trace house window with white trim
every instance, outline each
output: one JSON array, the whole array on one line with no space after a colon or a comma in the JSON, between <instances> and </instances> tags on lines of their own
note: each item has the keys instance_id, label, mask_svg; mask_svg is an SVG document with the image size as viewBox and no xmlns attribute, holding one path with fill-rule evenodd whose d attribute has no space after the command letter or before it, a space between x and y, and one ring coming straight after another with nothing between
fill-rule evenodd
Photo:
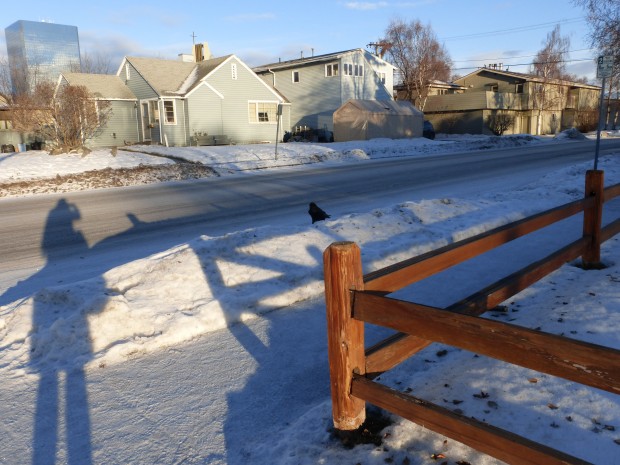
<instances>
[{"instance_id":1,"label":"house window with white trim","mask_svg":"<svg viewBox=\"0 0 620 465\"><path fill-rule=\"evenodd\" d=\"M363 65L356 65L358 64L354 65L354 75L359 77L363 76Z\"/></svg>"},{"instance_id":2,"label":"house window with white trim","mask_svg":"<svg viewBox=\"0 0 620 465\"><path fill-rule=\"evenodd\" d=\"M278 102L266 102L254 101L252 102L248 102L248 114L250 123L271 124L277 124L277 110Z\"/></svg>"},{"instance_id":3,"label":"house window with white trim","mask_svg":"<svg viewBox=\"0 0 620 465\"><path fill-rule=\"evenodd\" d=\"M353 65L349 63L345 63L343 66L343 73L345 76L349 76L353 75Z\"/></svg>"},{"instance_id":4,"label":"house window with white trim","mask_svg":"<svg viewBox=\"0 0 620 465\"><path fill-rule=\"evenodd\" d=\"M332 63L334 64L329 64L325 65L325 76L328 77L334 77L339 75L339 67L337 63Z\"/></svg>"},{"instance_id":5,"label":"house window with white trim","mask_svg":"<svg viewBox=\"0 0 620 465\"><path fill-rule=\"evenodd\" d=\"M295 83L299 83L300 81L300 76L299 71L292 71L292 82Z\"/></svg>"},{"instance_id":6,"label":"house window with white trim","mask_svg":"<svg viewBox=\"0 0 620 465\"><path fill-rule=\"evenodd\" d=\"M164 114L164 120L165 124L176 124L175 104L174 100L163 100Z\"/></svg>"}]
</instances>

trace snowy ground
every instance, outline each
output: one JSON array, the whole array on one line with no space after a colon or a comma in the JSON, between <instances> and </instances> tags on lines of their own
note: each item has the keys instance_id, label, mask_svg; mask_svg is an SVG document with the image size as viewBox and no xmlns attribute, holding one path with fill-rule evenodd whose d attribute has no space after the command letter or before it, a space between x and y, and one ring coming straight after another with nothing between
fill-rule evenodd
<instances>
[{"instance_id":1,"label":"snowy ground","mask_svg":"<svg viewBox=\"0 0 620 465\"><path fill-rule=\"evenodd\" d=\"M361 246L366 272L583 196L583 176L590 163L561 170L511 192L495 192L473 198L399 199L387 207L309 225L244 230L219 237L202 236L147 258L122 265L97 278L65 286L29 290L29 297L0 307L0 375L4 381L0 401L0 464L145 464L385 464L496 464L500 462L395 416L380 436L384 442L345 449L331 434L321 253L333 241L352 240ZM620 464L620 403L617 396L495 361L447 346L433 345L381 379L386 384L598 464ZM468 137L434 141L379 141L328 145L282 144L276 160L273 145L203 148L133 147L151 154L95 152L87 156L50 156L40 152L0 156L0 184L50 178L108 168L130 169L139 165L179 164L178 158L209 165L218 175L304 163L344 163L385 156L432 155L479 148L555 142L524 137ZM620 349L620 248L615 237L602 248L607 269L587 272L569 264L506 303L506 312L491 312L487 317ZM429 305L446 306L580 235L580 221L578 217L556 228L516 242L397 294ZM620 153L600 160L608 185L620 182ZM373 341L386 334L384 330L368 327L368 338ZM620 216L620 207L611 205L610 216ZM68 188L85 188L78 181Z\"/></svg>"}]
</instances>

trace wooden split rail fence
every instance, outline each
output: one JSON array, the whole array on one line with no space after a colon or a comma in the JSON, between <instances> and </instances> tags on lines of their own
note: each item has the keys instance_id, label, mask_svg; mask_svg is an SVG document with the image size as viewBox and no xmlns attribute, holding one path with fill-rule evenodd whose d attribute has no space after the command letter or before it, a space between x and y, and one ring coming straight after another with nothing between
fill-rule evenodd
<instances>
[{"instance_id":1,"label":"wooden split rail fence","mask_svg":"<svg viewBox=\"0 0 620 465\"><path fill-rule=\"evenodd\" d=\"M355 431L366 419L365 403L369 402L511 464L587 464L583 460L380 384L373 379L434 342L439 342L620 395L620 350L605 347L478 317L513 296L571 260L581 257L585 268L599 268L601 243L620 232L620 218L601 229L603 203L620 195L620 184L603 189L603 171L587 171L585 199L558 207L367 274L363 276L360 248L353 242L335 242L324 251L324 273L328 328L328 350L334 428L340 431ZM584 217L582 238L445 309L436 308L386 297L391 293L511 241L581 212ZM368 349L364 344L364 322L391 328L399 332Z\"/></svg>"}]
</instances>

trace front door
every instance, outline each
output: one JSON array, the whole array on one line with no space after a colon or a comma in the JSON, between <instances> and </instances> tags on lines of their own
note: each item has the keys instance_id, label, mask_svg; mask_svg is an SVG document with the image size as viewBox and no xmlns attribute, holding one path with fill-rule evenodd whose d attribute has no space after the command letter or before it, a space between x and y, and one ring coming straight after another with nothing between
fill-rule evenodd
<instances>
[{"instance_id":1,"label":"front door","mask_svg":"<svg viewBox=\"0 0 620 465\"><path fill-rule=\"evenodd\" d=\"M143 141L151 141L152 136L151 135L151 130L149 126L150 125L149 104L148 102L141 102L142 113L142 121Z\"/></svg>"}]
</instances>

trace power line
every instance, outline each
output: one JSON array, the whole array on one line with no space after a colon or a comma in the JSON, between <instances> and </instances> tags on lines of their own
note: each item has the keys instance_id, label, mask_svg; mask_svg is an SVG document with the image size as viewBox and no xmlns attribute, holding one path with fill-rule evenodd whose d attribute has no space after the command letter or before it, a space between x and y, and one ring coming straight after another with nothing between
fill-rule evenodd
<instances>
[{"instance_id":1,"label":"power line","mask_svg":"<svg viewBox=\"0 0 620 465\"><path fill-rule=\"evenodd\" d=\"M530 55L514 56L508 57L490 58L480 59L458 60L453 60L453 63L468 62L485 62L497 60L505 60L521 58L531 58L537 56L536 55ZM565 53L568 53L597 50L593 48L588 48L586 49L582 49L572 50Z\"/></svg>"},{"instance_id":2,"label":"power line","mask_svg":"<svg viewBox=\"0 0 620 465\"><path fill-rule=\"evenodd\" d=\"M441 41L458 40L483 37L487 36L507 34L527 31L544 28L558 24L571 24L585 21L585 18L570 18L556 21L548 22L532 25L518 27L470 34L440 38Z\"/></svg>"},{"instance_id":3,"label":"power line","mask_svg":"<svg viewBox=\"0 0 620 465\"><path fill-rule=\"evenodd\" d=\"M546 62L515 63L501 63L505 67L511 67L524 66L537 65L557 63L568 63L577 62L592 61L595 59L589 58L587 59L579 59L561 60ZM482 68L478 66L472 66L470 67L451 68L452 71L460 70L477 69ZM493 69L492 67L488 69Z\"/></svg>"}]
</instances>

